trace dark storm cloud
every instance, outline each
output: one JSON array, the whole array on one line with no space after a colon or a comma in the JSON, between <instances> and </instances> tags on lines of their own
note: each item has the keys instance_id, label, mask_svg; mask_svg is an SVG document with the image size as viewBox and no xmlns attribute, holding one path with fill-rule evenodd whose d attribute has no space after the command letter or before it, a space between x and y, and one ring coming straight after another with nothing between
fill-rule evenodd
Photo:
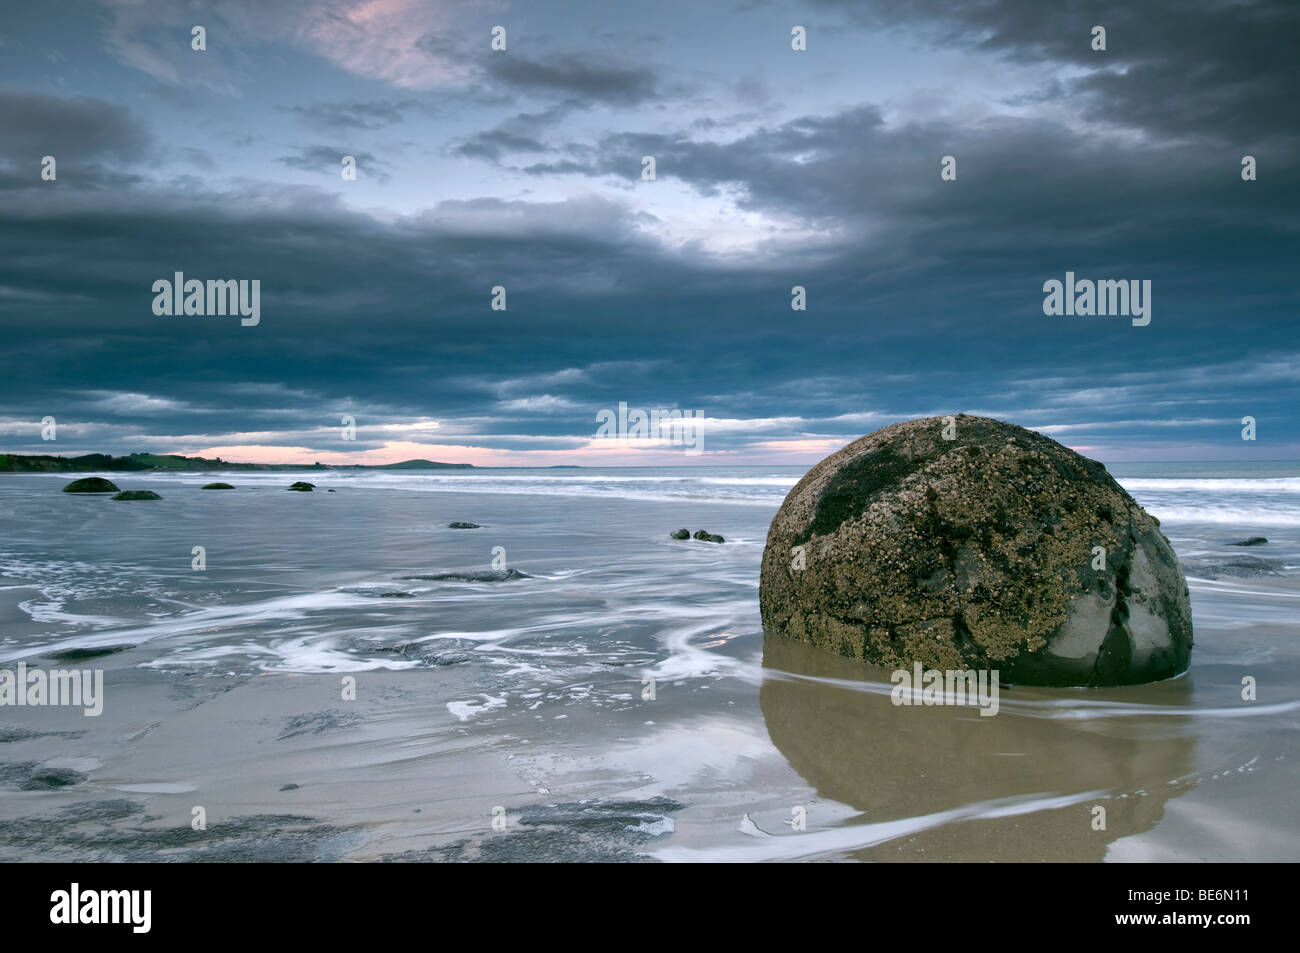
<instances>
[{"instance_id":1,"label":"dark storm cloud","mask_svg":"<svg viewBox=\"0 0 1300 953\"><path fill-rule=\"evenodd\" d=\"M642 134L616 110L597 110L615 131L578 142L554 112L520 113L445 147L492 163L546 149L513 199L464 197L413 215L368 216L323 190L345 154L357 155L360 176L385 174L371 153L341 146L305 145L278 161L322 175L321 189L269 183L121 179L121 188L87 193L70 180L44 189L35 174L11 175L0 211L0 304L6 336L0 427L54 413L87 450L188 449L232 443L293 443L348 451L378 445L372 430L351 446L337 441L341 414L390 427L388 436L511 447L568 446L594 429L594 412L626 400L641 406L694 408L739 421L711 447L741 446L749 436L854 436L898 417L962 410L992 412L1031 426L1082 428L1141 445L1174 431L1239 441L1237 420L1247 412L1294 440L1293 408L1300 392L1294 325L1300 163L1276 112L1295 79L1275 64L1291 21L1256 4L1178 12L1243 48L1205 52L1177 26L1161 34L1143 11L1075 6L1049 15L1027 5L991 1L971 9L930 3L874 6L866 23L925 25L935 40L1092 67L1087 30L1097 22L1109 28L1111 73L1057 79L1020 100L1052 105L1051 118L990 117L888 122L872 103L767 124L716 142L708 134L730 122L683 119L681 131ZM589 104L655 106L663 86L650 68L568 57L519 58L487 58L489 88L471 87L459 97L564 97L557 111ZM72 119L108 123L84 159L124 176L155 170L141 129L121 107L58 99L12 115L8 140L35 150L44 116L62 116L83 151L88 141ZM1155 279L1153 325L1044 318L1043 280L1064 274ZM190 277L261 280L262 324L243 329L236 318L153 316L151 283L178 270ZM659 237L717 204L738 207L771 237L728 252L729 215L712 241ZM604 179L619 200L582 196L546 203L526 193L537 176L560 173ZM304 119L363 132L397 114L367 115L365 93L352 104L297 109ZM1258 183L1242 183L1239 163L1248 127L1269 142ZM1077 121L1079 112L1158 133L1141 137ZM33 428L5 447L48 453ZM940 156L957 156L958 181L939 181ZM809 311L790 311L791 285L807 286ZM659 182L640 181L642 155L655 155ZM508 288L509 310L490 310L491 288ZM650 215L641 205L654 188L671 196ZM10 171L21 162L0 139Z\"/></svg>"},{"instance_id":2,"label":"dark storm cloud","mask_svg":"<svg viewBox=\"0 0 1300 953\"><path fill-rule=\"evenodd\" d=\"M538 352L564 322L580 328L585 320L559 315L620 253L599 250L629 234L618 209L599 203L561 203L552 207L494 201L451 203L442 213L387 226L339 208L333 200L311 190L280 189L219 197L138 194L111 205L46 198L34 190L0 211L0 289L12 290L13 311L26 317L15 322L6 347L23 406L68 405L62 393L75 382L95 380L97 391L166 394L190 408L211 408L204 426L257 431L257 413L282 406L280 393L228 393L223 386L233 381L274 383L303 394L304 416L317 419L361 392L367 405L388 400L407 407L432 399L453 416L473 416L481 399L448 385L441 367L484 373L533 370ZM203 278L248 277L263 281L263 324L252 330L222 318L168 321L151 314L151 283L176 271ZM494 315L488 307L490 287L506 280L515 299L510 312ZM186 433L193 410L176 410L173 432ZM595 338L586 350L594 357L611 344ZM115 241L102 248L99 237L109 232ZM645 244L622 254L649 254ZM47 257L63 247L64 261ZM566 289L556 297L556 279Z\"/></svg>"},{"instance_id":3,"label":"dark storm cloud","mask_svg":"<svg viewBox=\"0 0 1300 953\"><path fill-rule=\"evenodd\" d=\"M566 101L534 113L520 113L492 129L482 131L455 143L451 150L452 154L498 162L508 154L545 152L547 148L539 138L556 126L568 115L580 106L576 102Z\"/></svg>"},{"instance_id":4,"label":"dark storm cloud","mask_svg":"<svg viewBox=\"0 0 1300 953\"><path fill-rule=\"evenodd\" d=\"M275 196L260 194L206 198L137 195L110 208L31 195L0 213L0 287L23 293L5 351L12 371L0 417L39 420L46 412L68 421L99 421L82 437L89 446L212 446L220 434L247 434L243 441L285 443L314 434L312 446L336 439L340 414L354 413L368 422L408 422L429 405L452 424L425 438L443 439L467 428L499 436L493 446L537 447L536 437L562 435L543 445L572 446L572 433L594 430L594 413L630 386L668 406L679 404L690 368L646 368L635 358L604 374L538 376L556 358L590 365L652 350L663 325L606 326L605 307L619 299L606 285L650 270L638 283L642 291L667 276L652 243L637 240L623 210L602 202L535 204L483 200L458 203L390 228L339 207L311 190L280 189ZM193 277L259 277L263 282L263 324L243 330L236 321L156 318L150 311L152 281L178 269ZM518 379L519 386L500 385L485 408L483 396L462 384L467 376L489 381ZM509 284L511 311L491 313L488 290L497 280ZM264 384L263 389L231 389L234 381ZM132 406L141 407L133 428L125 421ZM116 240L104 248L96 236L111 232ZM66 261L47 257L64 246ZM93 400L83 392L95 381Z\"/></svg>"},{"instance_id":5,"label":"dark storm cloud","mask_svg":"<svg viewBox=\"0 0 1300 953\"><path fill-rule=\"evenodd\" d=\"M102 100L88 97L60 98L10 89L0 91L0 127L5 131L0 140L0 154L12 159L50 154L63 154L70 158L83 160L100 158L137 159L143 155L150 139L140 123L130 116L124 107Z\"/></svg>"},{"instance_id":6,"label":"dark storm cloud","mask_svg":"<svg viewBox=\"0 0 1300 953\"><path fill-rule=\"evenodd\" d=\"M633 104L646 101L657 95L657 80L653 71L643 67L628 68L592 55L558 55L543 59L532 59L516 54L492 57L487 60L488 69L493 78L519 91L575 94L588 101L621 104Z\"/></svg>"},{"instance_id":7,"label":"dark storm cloud","mask_svg":"<svg viewBox=\"0 0 1300 953\"><path fill-rule=\"evenodd\" d=\"M519 171L532 175L584 174L588 175L593 174L594 167L590 163L580 162L573 160L559 160L531 164L521 167Z\"/></svg>"},{"instance_id":8,"label":"dark storm cloud","mask_svg":"<svg viewBox=\"0 0 1300 953\"><path fill-rule=\"evenodd\" d=\"M531 165L522 170L540 175L562 171L623 178L643 189L655 186L639 181L642 155L655 156L658 179L679 179L706 196L727 195L742 209L794 216L840 231L841 244L818 250L835 256L868 258L875 268L921 274L942 268L949 283L980 282L995 290L1033 261L1053 271L1050 260L1184 273L1188 255L1226 253L1246 233L1263 240L1257 254L1263 271L1280 263L1294 242L1290 224L1300 203L1300 163L1293 153L1272 156L1267 193L1241 181L1238 151L1104 137L1044 119L988 119L972 125L936 122L886 126L879 111L870 105L827 116L806 117L721 143L694 139L688 134L616 134L603 139L585 160L575 146L575 158ZM943 154L957 157L958 181L941 182L938 171ZM1239 260L1235 266L1249 272L1252 264Z\"/></svg>"},{"instance_id":9,"label":"dark storm cloud","mask_svg":"<svg viewBox=\"0 0 1300 953\"><path fill-rule=\"evenodd\" d=\"M1300 74L1293 66L1300 43L1300 6L1290 0L1246 0L1229 3L1212 0L1152 0L1140 3L1084 0L1044 3L1039 0L985 0L976 4L955 0L876 0L867 4L836 0L816 0L818 5L841 11L846 18L873 27L924 24L937 45L964 45L991 50L1016 59L1046 59L1102 71L1063 84L1071 97L1083 97L1087 116L1166 135L1249 145L1277 138L1294 141L1300 131L1296 121L1296 103L1300 96ZM1107 30L1107 51L1091 50L1091 29L1098 24Z\"/></svg>"},{"instance_id":10,"label":"dark storm cloud","mask_svg":"<svg viewBox=\"0 0 1300 953\"><path fill-rule=\"evenodd\" d=\"M544 152L546 148L541 142L530 137L518 135L501 129L477 133L453 147L453 153L461 156L486 159L496 161L508 153Z\"/></svg>"},{"instance_id":11,"label":"dark storm cloud","mask_svg":"<svg viewBox=\"0 0 1300 953\"><path fill-rule=\"evenodd\" d=\"M82 188L126 185L136 179L120 168L146 157L152 141L144 127L121 106L91 97L61 98L11 89L0 89L0 188L18 188L39 181L43 156L54 155L59 181L63 187Z\"/></svg>"},{"instance_id":12,"label":"dark storm cloud","mask_svg":"<svg viewBox=\"0 0 1300 953\"><path fill-rule=\"evenodd\" d=\"M1122 383L1135 339L1126 327L1044 324L1037 284L1087 259L1038 244L1051 230L1016 224L1017 208L999 210L976 189L939 199L917 184L890 200L914 215L913 231L887 230L911 252L887 257L854 236L820 262L777 256L763 272L664 247L640 234L636 206L591 199L546 203L484 199L442 203L425 214L384 225L312 189L275 188L220 195L140 193L111 202L23 193L0 211L0 288L11 291L10 382L0 416L38 421L43 414L102 421L84 439L126 448L221 446L220 434L250 434L243 441L332 447L340 414L398 425L434 408L449 425L424 440L447 443L458 430L494 436L492 446L536 448L541 437L590 432L595 411L629 399L651 406L703 407L711 416L775 419L751 426L747 434L866 432L875 418L844 417L846 407L899 413L988 408L990 365L1028 381L1060 373L1057 385L1026 383L995 398L1039 427L1088 420L1107 399L1137 401L1140 414L1157 391L1177 407L1244 384L1266 357L1278 358L1266 312L1253 318L1255 360L1243 359L1241 339L1221 325L1224 297L1193 281L1160 300L1155 337L1141 339L1148 374L1164 387L1107 391L1095 402L1070 403L1084 390ZM256 277L263 281L263 322L250 330L223 318L158 318L150 311L151 282L176 270L193 277ZM780 195L791 186L732 156L725 168L699 172L704 181L724 183L744 170L761 195ZM1105 218L1095 215L1072 241L1094 240L1121 274L1160 263L1125 257L1105 243ZM839 125L818 121L785 131L835 167L834 152L815 136L849 136ZM1258 415L1296 396L1282 377L1257 384L1250 406ZM1205 234L1182 241L1167 227L1154 234L1156 253L1185 261ZM1268 259L1231 262L1229 285L1269 290L1249 280L1278 266ZM810 287L811 312L792 318L787 293L796 279ZM1066 191L1045 214L1084 214L1091 199ZM1151 214L1163 200L1181 208L1194 180L1129 212ZM509 311L490 311L490 288L500 282L510 289ZM161 394L171 404L146 403L131 430L122 411ZM618 370L546 377L558 368L610 367ZM476 391L465 379L523 384ZM1217 371L1188 373L1186 353ZM849 209L864 216L872 204L861 197ZM943 395L935 397L934 373L942 367ZM1277 253L1294 254L1294 239Z\"/></svg>"}]
</instances>

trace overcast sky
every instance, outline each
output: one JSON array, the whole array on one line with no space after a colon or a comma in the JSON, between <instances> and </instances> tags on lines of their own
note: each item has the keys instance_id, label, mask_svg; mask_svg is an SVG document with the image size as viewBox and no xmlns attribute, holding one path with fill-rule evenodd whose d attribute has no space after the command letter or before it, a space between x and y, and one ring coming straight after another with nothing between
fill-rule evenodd
<instances>
[{"instance_id":1,"label":"overcast sky","mask_svg":"<svg viewBox=\"0 0 1300 953\"><path fill-rule=\"evenodd\" d=\"M1300 459L1300 338L1297 334L1300 207L1300 3L1282 2L768 2L419 2L412 0L193 3L108 0L7 5L0 34L0 448L24 453L159 452L281 462L387 462L417 457L491 465L812 463L856 437L899 419L960 412L991 415L1036 429L1099 459ZM154 315L152 283L180 271L188 278L260 280L262 318ZM1081 278L1151 280L1151 319L1044 315L1044 281ZM595 439L598 412L622 403L703 414L703 454L669 444ZM807 311L791 310L792 286L806 287ZM1244 155L1257 158L1258 181L1242 181ZM940 180L942 157L956 157L956 181ZM1240 439L1244 416L1257 419L1258 440ZM507 288L507 311L489 307L496 285ZM57 441L40 439L45 416L58 421ZM341 177L343 155L357 158L356 181ZM806 28L807 50L791 49L793 26ZM489 48L496 25L506 27L506 51ZM206 28L206 51L191 49L193 26ZM1093 51L1093 26L1106 27L1106 51ZM56 180L41 179L44 156L56 157ZM656 180L642 179L642 156L655 157ZM356 419L356 440L344 440L343 416Z\"/></svg>"}]
</instances>

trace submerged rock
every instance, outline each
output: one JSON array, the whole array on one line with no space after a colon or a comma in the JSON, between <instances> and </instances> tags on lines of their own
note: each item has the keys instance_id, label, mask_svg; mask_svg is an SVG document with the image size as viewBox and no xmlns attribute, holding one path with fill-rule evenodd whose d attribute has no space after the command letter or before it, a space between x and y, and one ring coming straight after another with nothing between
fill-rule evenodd
<instances>
[{"instance_id":1,"label":"submerged rock","mask_svg":"<svg viewBox=\"0 0 1300 953\"><path fill-rule=\"evenodd\" d=\"M117 501L148 500L162 500L161 496L153 491L143 490L130 490L117 493L111 499Z\"/></svg>"},{"instance_id":2,"label":"submerged rock","mask_svg":"<svg viewBox=\"0 0 1300 953\"><path fill-rule=\"evenodd\" d=\"M480 572L447 572L435 574L415 575L396 577L402 580L442 581L477 582L498 582L518 579L531 578L526 574L514 569L505 570L487 570Z\"/></svg>"},{"instance_id":3,"label":"submerged rock","mask_svg":"<svg viewBox=\"0 0 1300 953\"><path fill-rule=\"evenodd\" d=\"M24 791L45 791L79 784L89 779L87 774L67 768L49 767L36 762L8 762L0 764L0 784L12 786Z\"/></svg>"},{"instance_id":4,"label":"submerged rock","mask_svg":"<svg viewBox=\"0 0 1300 953\"><path fill-rule=\"evenodd\" d=\"M423 664L439 667L448 667L473 661L472 654L461 651L449 651L418 643L399 643L394 645L366 647L367 651L398 654L406 659L418 661Z\"/></svg>"},{"instance_id":5,"label":"submerged rock","mask_svg":"<svg viewBox=\"0 0 1300 953\"><path fill-rule=\"evenodd\" d=\"M338 591L374 598L414 598L415 594L407 591L373 586L356 586L352 587L342 587Z\"/></svg>"},{"instance_id":6,"label":"submerged rock","mask_svg":"<svg viewBox=\"0 0 1300 953\"><path fill-rule=\"evenodd\" d=\"M315 487L314 484L304 481L297 481L287 488L292 491L309 492L313 491Z\"/></svg>"},{"instance_id":7,"label":"submerged rock","mask_svg":"<svg viewBox=\"0 0 1300 953\"><path fill-rule=\"evenodd\" d=\"M48 658L61 662L83 661L115 654L135 648L135 644L122 644L118 645L83 648L75 648L55 651L48 654Z\"/></svg>"},{"instance_id":8,"label":"submerged rock","mask_svg":"<svg viewBox=\"0 0 1300 953\"><path fill-rule=\"evenodd\" d=\"M1251 537L1243 540L1227 543L1227 545L1244 547L1260 545L1268 543L1268 539L1263 537Z\"/></svg>"},{"instance_id":9,"label":"submerged rock","mask_svg":"<svg viewBox=\"0 0 1300 953\"><path fill-rule=\"evenodd\" d=\"M1171 546L1148 514L1097 464L1040 434L990 418L961 415L897 423L860 439L817 464L791 491L771 524L762 563L759 608L768 631L886 668L997 669L1003 682L1052 685L1121 685L1165 679L1187 670L1193 639L1187 584Z\"/></svg>"},{"instance_id":10,"label":"submerged rock","mask_svg":"<svg viewBox=\"0 0 1300 953\"><path fill-rule=\"evenodd\" d=\"M1186 574L1200 578L1216 579L1221 576L1240 577L1264 576L1268 575L1275 576L1282 575L1283 559L1266 559L1254 556L1241 555L1230 557L1213 557L1184 560L1183 567Z\"/></svg>"},{"instance_id":11,"label":"submerged rock","mask_svg":"<svg viewBox=\"0 0 1300 953\"><path fill-rule=\"evenodd\" d=\"M449 524L449 528L458 529L474 529L481 528L480 525L470 522L453 522Z\"/></svg>"},{"instance_id":12,"label":"submerged rock","mask_svg":"<svg viewBox=\"0 0 1300 953\"><path fill-rule=\"evenodd\" d=\"M234 486L223 482L216 482L204 485L201 489L206 490L231 490L235 488Z\"/></svg>"},{"instance_id":13,"label":"submerged rock","mask_svg":"<svg viewBox=\"0 0 1300 953\"><path fill-rule=\"evenodd\" d=\"M689 539L691 535L688 529L683 528L670 533L670 538L678 540L685 540Z\"/></svg>"},{"instance_id":14,"label":"submerged rock","mask_svg":"<svg viewBox=\"0 0 1300 953\"><path fill-rule=\"evenodd\" d=\"M361 723L361 715L351 712L342 712L335 710L326 710L288 717L284 722L283 728L277 740L285 740L296 736L320 734L331 731L355 727Z\"/></svg>"},{"instance_id":15,"label":"submerged rock","mask_svg":"<svg viewBox=\"0 0 1300 953\"><path fill-rule=\"evenodd\" d=\"M87 774L67 768L42 768L33 773L20 787L26 791L38 791L56 789L82 783L89 779Z\"/></svg>"},{"instance_id":16,"label":"submerged rock","mask_svg":"<svg viewBox=\"0 0 1300 953\"><path fill-rule=\"evenodd\" d=\"M71 493L115 493L119 491L119 487L107 479L95 477L76 479L63 487L62 492Z\"/></svg>"}]
</instances>

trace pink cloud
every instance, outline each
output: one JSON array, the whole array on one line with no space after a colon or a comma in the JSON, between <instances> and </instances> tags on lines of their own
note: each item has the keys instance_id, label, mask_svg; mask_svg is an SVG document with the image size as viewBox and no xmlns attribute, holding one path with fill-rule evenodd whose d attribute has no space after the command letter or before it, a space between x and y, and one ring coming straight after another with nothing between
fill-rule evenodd
<instances>
[{"instance_id":1,"label":"pink cloud","mask_svg":"<svg viewBox=\"0 0 1300 953\"><path fill-rule=\"evenodd\" d=\"M793 454L816 454L818 459L845 447L853 438L795 438L758 441L750 444L751 447L775 452L786 455Z\"/></svg>"},{"instance_id":2,"label":"pink cloud","mask_svg":"<svg viewBox=\"0 0 1300 953\"><path fill-rule=\"evenodd\" d=\"M432 444L403 441L387 441L382 447L359 451L323 451L301 446L257 445L214 446L185 452L189 454L239 463L273 463L349 465L379 465L419 459L450 463L467 463L477 466L541 467L559 465L611 466L668 466L771 462L763 459L752 459L727 452L705 450L702 454L687 456L681 446L636 448L627 440L590 440L586 446L564 450L514 450L445 444Z\"/></svg>"},{"instance_id":3,"label":"pink cloud","mask_svg":"<svg viewBox=\"0 0 1300 953\"><path fill-rule=\"evenodd\" d=\"M318 14L310 24L301 30L301 40L315 52L350 72L385 81L402 88L418 90L467 80L473 73L466 63L420 48L416 42L425 34L436 31L461 32L465 27L452 24L455 5L440 1L431 5L427 0L363 0L359 2L346 2ZM483 48L487 48L489 36L485 31L482 38Z\"/></svg>"}]
</instances>

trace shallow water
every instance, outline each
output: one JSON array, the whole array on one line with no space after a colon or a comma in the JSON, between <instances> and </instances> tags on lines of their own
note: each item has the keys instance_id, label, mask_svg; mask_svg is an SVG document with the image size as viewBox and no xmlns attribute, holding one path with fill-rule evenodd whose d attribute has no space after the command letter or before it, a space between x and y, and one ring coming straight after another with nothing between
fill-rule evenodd
<instances>
[{"instance_id":1,"label":"shallow water","mask_svg":"<svg viewBox=\"0 0 1300 953\"><path fill-rule=\"evenodd\" d=\"M768 522L803 468L704 468L108 475L123 487L158 491L164 501L127 503L60 493L64 475L0 475L0 665L102 667L108 689L101 720L49 709L0 708L0 848L7 857L35 857L52 844L5 842L5 829L57 830L57 812L91 804L108 819L60 854L135 859L203 849L214 859L243 856L248 837L282 845L269 858L1075 860L1300 858L1296 729L1300 720L1300 470L1296 465L1114 465L1110 470L1161 523L1188 570L1196 640L1190 672L1167 683L1108 691L1003 689L996 718L971 708L893 706L887 674L781 640L764 640L757 611L758 568ZM140 833L144 815L181 828L204 799L222 803L227 834L178 844ZM668 538L680 526L723 534L724 545ZM51 662L51 652L109 651L84 661ZM42 786L40 770L71 770L70 783ZM359 702L339 698L342 675L356 678ZM1242 701L1242 677L1258 679L1258 700ZM303 477L319 484L311 495L284 490ZM504 807L507 831L491 829L492 808ZM200 491L215 478L236 484L236 491ZM1247 549L1226 544L1252 535L1270 541ZM193 546L205 547L206 570L192 569ZM482 524L477 530L450 530L453 520ZM499 578L502 562L524 578Z\"/></svg>"}]
</instances>

